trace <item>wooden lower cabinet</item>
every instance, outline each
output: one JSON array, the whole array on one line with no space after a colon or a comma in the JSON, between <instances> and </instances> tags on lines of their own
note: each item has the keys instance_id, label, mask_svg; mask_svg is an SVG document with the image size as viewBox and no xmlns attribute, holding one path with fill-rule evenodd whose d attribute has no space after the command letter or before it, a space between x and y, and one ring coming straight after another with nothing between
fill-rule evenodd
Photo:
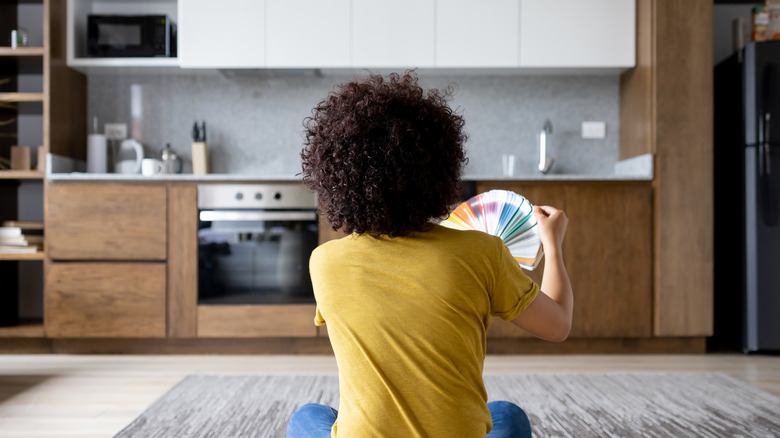
<instances>
[{"instance_id":1,"label":"wooden lower cabinet","mask_svg":"<svg viewBox=\"0 0 780 438\"><path fill-rule=\"evenodd\" d=\"M572 283L575 304L571 338L643 338L652 336L653 305L652 300L652 190L650 182L579 182L565 183L497 181L478 183L478 192L494 189L507 189L521 194L537 205L550 205L564 210L570 219L563 249L565 263ZM488 331L488 337L524 337L524 332L510 323L494 317ZM543 263L528 275L538 282L542 282Z\"/></svg>"},{"instance_id":2,"label":"wooden lower cabinet","mask_svg":"<svg viewBox=\"0 0 780 438\"><path fill-rule=\"evenodd\" d=\"M198 305L197 300L197 193L194 185L181 184L167 186L115 186L105 189L78 187L113 206L102 214L114 219L95 222L92 227L94 232L115 227L120 241L127 232L137 240L140 236L128 219L136 220L143 215L128 216L126 205L109 200L117 196L135 199L156 213L154 232L166 231L154 241L165 246L150 253L137 253L131 244L114 246L123 259L97 259L91 257L106 257L111 252L93 244L89 252L69 253L66 228L56 231L52 243L71 259L48 258L46 263L45 310L45 332L49 338L169 338L199 338L206 342L222 339L289 338L299 341L327 337L327 329L314 327L315 304L261 305ZM650 181L590 182L487 181L476 184L478 193L496 188L512 190L525 196L534 203L562 208L570 219L563 250L575 297L574 320L570 338L611 339L649 338L653 337L652 264L652 189ZM494 318L488 330L489 338L517 338L529 336L510 323ZM88 202L76 200L76 207L61 203L49 212L49 217L70 217L80 211L86 214ZM76 185L62 184L57 194L63 199L78 199ZM527 274L541 284L544 265L543 261L537 269ZM341 236L335 232L324 236L324 240Z\"/></svg>"},{"instance_id":3,"label":"wooden lower cabinet","mask_svg":"<svg viewBox=\"0 0 780 438\"><path fill-rule=\"evenodd\" d=\"M68 262L64 263L52 263L47 270L44 320L46 335L53 338L162 338L166 336L166 263L146 262L110 263L88 262Z\"/></svg>"},{"instance_id":4,"label":"wooden lower cabinet","mask_svg":"<svg viewBox=\"0 0 780 438\"><path fill-rule=\"evenodd\" d=\"M315 310L315 304L289 305L198 305L197 333L200 338L244 338L267 337L317 337L317 329L314 324Z\"/></svg>"},{"instance_id":5,"label":"wooden lower cabinet","mask_svg":"<svg viewBox=\"0 0 780 438\"><path fill-rule=\"evenodd\" d=\"M45 214L47 254L54 260L165 260L167 256L167 202L166 185L156 185L67 183L55 183L48 187L47 206Z\"/></svg>"}]
</instances>

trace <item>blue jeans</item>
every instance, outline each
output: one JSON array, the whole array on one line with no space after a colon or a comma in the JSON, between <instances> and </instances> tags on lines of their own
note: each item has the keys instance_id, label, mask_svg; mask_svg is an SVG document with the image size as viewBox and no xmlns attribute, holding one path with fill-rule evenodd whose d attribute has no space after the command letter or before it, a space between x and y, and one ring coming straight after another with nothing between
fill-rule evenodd
<instances>
[{"instance_id":1,"label":"blue jeans","mask_svg":"<svg viewBox=\"0 0 780 438\"><path fill-rule=\"evenodd\" d=\"M331 434L331 429L337 418L338 411L326 405L310 403L299 407L291 417L288 424L286 434L286 438L329 438ZM493 423L493 428L486 438L526 438L532 436L530 422L525 412L515 404L505 401L494 401L487 404L490 411Z\"/></svg>"}]
</instances>

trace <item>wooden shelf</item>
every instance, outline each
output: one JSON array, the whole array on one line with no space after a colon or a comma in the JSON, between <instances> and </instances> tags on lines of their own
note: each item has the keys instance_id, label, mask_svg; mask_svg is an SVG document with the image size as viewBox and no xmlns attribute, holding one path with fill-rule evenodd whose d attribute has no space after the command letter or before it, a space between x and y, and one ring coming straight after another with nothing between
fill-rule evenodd
<instances>
[{"instance_id":1,"label":"wooden shelf","mask_svg":"<svg viewBox=\"0 0 780 438\"><path fill-rule=\"evenodd\" d=\"M33 170L0 170L0 180L5 179L44 179L44 173L39 171Z\"/></svg>"},{"instance_id":2,"label":"wooden shelf","mask_svg":"<svg viewBox=\"0 0 780 438\"><path fill-rule=\"evenodd\" d=\"M0 338L45 338L45 333L43 323L39 320L29 320L31 321L22 320L19 325L14 326L0 327Z\"/></svg>"},{"instance_id":3,"label":"wooden shelf","mask_svg":"<svg viewBox=\"0 0 780 438\"><path fill-rule=\"evenodd\" d=\"M44 93L40 92L11 92L9 93L0 93L0 102L43 102L44 98Z\"/></svg>"},{"instance_id":4,"label":"wooden shelf","mask_svg":"<svg viewBox=\"0 0 780 438\"><path fill-rule=\"evenodd\" d=\"M9 57L27 57L44 56L44 47L29 47L13 48L5 46L6 47L0 47L0 56Z\"/></svg>"},{"instance_id":5,"label":"wooden shelf","mask_svg":"<svg viewBox=\"0 0 780 438\"><path fill-rule=\"evenodd\" d=\"M44 251L39 251L34 253L0 253L0 261L15 261L38 260L44 260Z\"/></svg>"}]
</instances>

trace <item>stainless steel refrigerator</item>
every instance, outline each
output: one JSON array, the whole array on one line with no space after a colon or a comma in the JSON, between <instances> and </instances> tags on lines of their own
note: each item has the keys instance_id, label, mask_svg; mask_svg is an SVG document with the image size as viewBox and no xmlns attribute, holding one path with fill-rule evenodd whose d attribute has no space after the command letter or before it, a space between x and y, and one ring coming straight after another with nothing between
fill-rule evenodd
<instances>
[{"instance_id":1,"label":"stainless steel refrigerator","mask_svg":"<svg viewBox=\"0 0 780 438\"><path fill-rule=\"evenodd\" d=\"M715 331L710 346L739 349L745 352L764 352L780 351L780 226L777 221L780 210L780 41L752 43L716 66L714 73L714 206L714 265Z\"/></svg>"}]
</instances>

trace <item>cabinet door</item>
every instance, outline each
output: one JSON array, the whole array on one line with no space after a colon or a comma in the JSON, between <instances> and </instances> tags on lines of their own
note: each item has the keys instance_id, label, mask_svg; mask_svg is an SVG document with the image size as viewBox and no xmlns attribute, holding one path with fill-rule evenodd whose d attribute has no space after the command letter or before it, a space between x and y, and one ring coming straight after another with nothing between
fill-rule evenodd
<instances>
[{"instance_id":1,"label":"cabinet door","mask_svg":"<svg viewBox=\"0 0 780 438\"><path fill-rule=\"evenodd\" d=\"M55 263L47 269L45 296L45 329L48 337L66 337L113 338L122 337L145 338L161 338L166 336L166 268L164 263Z\"/></svg>"},{"instance_id":2,"label":"cabinet door","mask_svg":"<svg viewBox=\"0 0 780 438\"><path fill-rule=\"evenodd\" d=\"M508 189L525 196L533 203L539 205L551 205L564 210L570 219L563 248L564 259L574 292L574 309L573 324L570 336L580 338L635 338L650 337L652 333L652 205L650 183L638 182L605 183L601 182L563 184L559 183L490 182L478 184L478 192L493 189ZM523 335L521 330L494 317L488 335L492 337L518 337ZM544 264L544 259L537 269L527 274L541 285Z\"/></svg>"},{"instance_id":3,"label":"cabinet door","mask_svg":"<svg viewBox=\"0 0 780 438\"><path fill-rule=\"evenodd\" d=\"M315 304L298 304L294 305L198 305L198 316L197 329L198 337L213 338L243 338L266 337L317 337L317 329L314 324Z\"/></svg>"},{"instance_id":4,"label":"cabinet door","mask_svg":"<svg viewBox=\"0 0 780 438\"><path fill-rule=\"evenodd\" d=\"M369 0L352 0L352 64L356 67L432 67L434 63L434 31L435 15L434 0L387 0L383 1Z\"/></svg>"},{"instance_id":5,"label":"cabinet door","mask_svg":"<svg viewBox=\"0 0 780 438\"><path fill-rule=\"evenodd\" d=\"M629 68L635 66L635 0L558 0L553 2L546 0L520 0L520 67L610 67Z\"/></svg>"},{"instance_id":6,"label":"cabinet door","mask_svg":"<svg viewBox=\"0 0 780 438\"><path fill-rule=\"evenodd\" d=\"M490 0L479 2L471 0L450 0L437 3L436 22L436 67L518 67L518 43L519 39L518 20L518 0Z\"/></svg>"},{"instance_id":7,"label":"cabinet door","mask_svg":"<svg viewBox=\"0 0 780 438\"><path fill-rule=\"evenodd\" d=\"M349 67L350 59L350 0L266 0L267 10L266 43L267 41L266 66L270 68L299 67Z\"/></svg>"},{"instance_id":8,"label":"cabinet door","mask_svg":"<svg viewBox=\"0 0 780 438\"><path fill-rule=\"evenodd\" d=\"M47 251L52 259L83 260L165 260L167 249L166 237L167 233L167 209L166 188L162 186L71 184L51 184L47 193L47 208L45 214Z\"/></svg>"},{"instance_id":9,"label":"cabinet door","mask_svg":"<svg viewBox=\"0 0 780 438\"><path fill-rule=\"evenodd\" d=\"M566 238L568 242L564 250L564 255L575 294L574 322L571 337L650 337L652 333L652 203L650 183L631 184L583 184L567 186L565 208L570 220Z\"/></svg>"},{"instance_id":10,"label":"cabinet door","mask_svg":"<svg viewBox=\"0 0 780 438\"><path fill-rule=\"evenodd\" d=\"M218 2L207 0L178 0L178 53L179 63L182 68L262 68L265 64L265 2L261 0L222 0Z\"/></svg>"}]
</instances>

